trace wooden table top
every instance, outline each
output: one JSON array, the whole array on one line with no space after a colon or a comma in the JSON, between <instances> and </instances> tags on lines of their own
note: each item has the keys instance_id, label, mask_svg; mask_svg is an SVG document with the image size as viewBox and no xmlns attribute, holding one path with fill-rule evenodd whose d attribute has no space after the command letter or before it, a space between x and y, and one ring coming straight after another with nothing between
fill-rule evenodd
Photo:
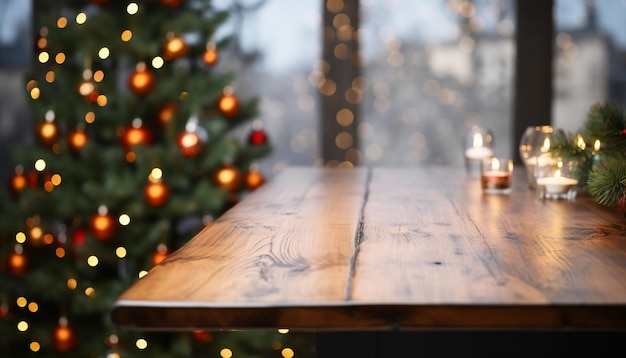
<instances>
[{"instance_id":1,"label":"wooden table top","mask_svg":"<svg viewBox=\"0 0 626 358\"><path fill-rule=\"evenodd\" d=\"M461 327L532 328L626 328L626 218L616 210L600 206L588 196L580 195L574 200L542 200L528 187L524 170L515 168L511 195L483 195L478 179L468 178L462 168L439 167L334 169L311 167L292 167L284 170L208 226L122 294L115 303L111 315L114 323L122 327L154 330L235 328L348 329L403 329Z\"/></svg>"}]
</instances>

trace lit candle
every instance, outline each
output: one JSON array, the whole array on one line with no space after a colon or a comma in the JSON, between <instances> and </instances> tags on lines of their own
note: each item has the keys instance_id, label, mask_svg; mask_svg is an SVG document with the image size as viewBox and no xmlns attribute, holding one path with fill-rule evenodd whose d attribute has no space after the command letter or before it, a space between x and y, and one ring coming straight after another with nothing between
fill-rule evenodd
<instances>
[{"instance_id":1,"label":"lit candle","mask_svg":"<svg viewBox=\"0 0 626 358\"><path fill-rule=\"evenodd\" d=\"M509 172L497 170L490 170L482 173L481 178L482 189L493 190L501 190L510 188L511 184L511 173Z\"/></svg>"},{"instance_id":2,"label":"lit candle","mask_svg":"<svg viewBox=\"0 0 626 358\"><path fill-rule=\"evenodd\" d=\"M466 158L473 159L479 159L492 157L494 153L492 148L481 146L477 146L479 147L474 147L468 148L465 152L465 154Z\"/></svg>"},{"instance_id":3,"label":"lit candle","mask_svg":"<svg viewBox=\"0 0 626 358\"><path fill-rule=\"evenodd\" d=\"M550 177L537 178L537 184L545 187L545 191L550 194L561 194L566 192L573 186L578 185L578 180L572 178L557 176Z\"/></svg>"}]
</instances>

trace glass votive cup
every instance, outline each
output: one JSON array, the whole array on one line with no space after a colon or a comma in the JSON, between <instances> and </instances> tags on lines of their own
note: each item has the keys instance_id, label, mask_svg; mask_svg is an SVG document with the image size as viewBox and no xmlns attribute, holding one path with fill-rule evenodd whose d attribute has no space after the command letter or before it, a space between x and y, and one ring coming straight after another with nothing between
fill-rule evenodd
<instances>
[{"instance_id":1,"label":"glass votive cup","mask_svg":"<svg viewBox=\"0 0 626 358\"><path fill-rule=\"evenodd\" d=\"M501 158L493 157L484 159L481 162L481 187L484 193L491 194L509 194L512 190L512 174L514 166L512 158Z\"/></svg>"},{"instance_id":2,"label":"glass votive cup","mask_svg":"<svg viewBox=\"0 0 626 358\"><path fill-rule=\"evenodd\" d=\"M536 188L540 198L545 199L564 199L571 200L576 198L578 182L577 171L578 160L572 158L565 158L552 156L549 152L537 157L534 171L534 175L536 184Z\"/></svg>"},{"instance_id":3,"label":"glass votive cup","mask_svg":"<svg viewBox=\"0 0 626 358\"><path fill-rule=\"evenodd\" d=\"M494 156L493 141L493 135L490 130L479 126L473 126L466 134L464 144L464 158L467 176L478 178L480 174L481 161L486 158L490 158Z\"/></svg>"}]
</instances>

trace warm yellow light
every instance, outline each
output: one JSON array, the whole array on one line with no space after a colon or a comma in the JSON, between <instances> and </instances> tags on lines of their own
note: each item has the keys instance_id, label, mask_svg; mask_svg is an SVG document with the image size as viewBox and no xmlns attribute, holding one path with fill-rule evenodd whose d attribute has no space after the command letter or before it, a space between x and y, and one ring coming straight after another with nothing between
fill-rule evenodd
<instances>
[{"instance_id":1,"label":"warm yellow light","mask_svg":"<svg viewBox=\"0 0 626 358\"><path fill-rule=\"evenodd\" d=\"M30 92L30 94L31 98L35 100L39 98L41 93L39 88L33 88Z\"/></svg>"},{"instance_id":2,"label":"warm yellow light","mask_svg":"<svg viewBox=\"0 0 626 358\"><path fill-rule=\"evenodd\" d=\"M95 122L95 113L93 112L89 112L85 114L85 118L84 119L86 123L91 123Z\"/></svg>"},{"instance_id":3,"label":"warm yellow light","mask_svg":"<svg viewBox=\"0 0 626 358\"><path fill-rule=\"evenodd\" d=\"M66 27L68 22L66 17L60 17L57 21L57 27L60 28L64 28Z\"/></svg>"},{"instance_id":4,"label":"warm yellow light","mask_svg":"<svg viewBox=\"0 0 626 358\"><path fill-rule=\"evenodd\" d=\"M158 69L164 66L164 60L162 57L158 56L157 56L155 57L154 57L151 63L153 68Z\"/></svg>"},{"instance_id":5,"label":"warm yellow light","mask_svg":"<svg viewBox=\"0 0 626 358\"><path fill-rule=\"evenodd\" d=\"M51 178L51 181L53 185L57 186L61 184L62 180L61 175L59 174L53 174Z\"/></svg>"},{"instance_id":6,"label":"warm yellow light","mask_svg":"<svg viewBox=\"0 0 626 358\"><path fill-rule=\"evenodd\" d=\"M55 253L58 258L63 258L65 255L65 249L61 247L57 247L59 248L56 248Z\"/></svg>"},{"instance_id":7,"label":"warm yellow light","mask_svg":"<svg viewBox=\"0 0 626 358\"><path fill-rule=\"evenodd\" d=\"M126 226L130 224L131 219L129 215L127 214L121 214L118 219L118 221L122 226Z\"/></svg>"},{"instance_id":8,"label":"warm yellow light","mask_svg":"<svg viewBox=\"0 0 626 358\"><path fill-rule=\"evenodd\" d=\"M37 171L41 172L46 169L46 164L45 160L41 159L39 159L35 162L34 166Z\"/></svg>"},{"instance_id":9,"label":"warm yellow light","mask_svg":"<svg viewBox=\"0 0 626 358\"><path fill-rule=\"evenodd\" d=\"M104 59L108 58L110 54L110 50L106 47L102 47L98 52L98 56L99 58L104 60Z\"/></svg>"},{"instance_id":10,"label":"warm yellow light","mask_svg":"<svg viewBox=\"0 0 626 358\"><path fill-rule=\"evenodd\" d=\"M285 348L281 351L281 355L285 358L292 358L295 356L295 352L290 348Z\"/></svg>"},{"instance_id":11,"label":"warm yellow light","mask_svg":"<svg viewBox=\"0 0 626 358\"><path fill-rule=\"evenodd\" d=\"M98 70L94 73L93 77L94 81L99 83L100 82L104 79L105 76L103 71L102 70Z\"/></svg>"},{"instance_id":12,"label":"warm yellow light","mask_svg":"<svg viewBox=\"0 0 626 358\"><path fill-rule=\"evenodd\" d=\"M220 352L220 356L223 358L230 358L234 355L233 354L231 350L227 348L223 348Z\"/></svg>"},{"instance_id":13,"label":"warm yellow light","mask_svg":"<svg viewBox=\"0 0 626 358\"><path fill-rule=\"evenodd\" d=\"M22 332L26 332L24 331L28 330L28 323L25 321L19 321L17 325L17 329Z\"/></svg>"},{"instance_id":14,"label":"warm yellow light","mask_svg":"<svg viewBox=\"0 0 626 358\"><path fill-rule=\"evenodd\" d=\"M99 261L97 257L93 255L88 257L87 262L89 266L93 267L97 266Z\"/></svg>"},{"instance_id":15,"label":"warm yellow light","mask_svg":"<svg viewBox=\"0 0 626 358\"><path fill-rule=\"evenodd\" d=\"M596 139L594 142L594 151L599 151L601 147L601 143L599 139Z\"/></svg>"},{"instance_id":16,"label":"warm yellow light","mask_svg":"<svg viewBox=\"0 0 626 358\"><path fill-rule=\"evenodd\" d=\"M76 17L76 23L80 25L84 24L87 20L87 16L86 13L80 12L82 13L78 13Z\"/></svg>"},{"instance_id":17,"label":"warm yellow light","mask_svg":"<svg viewBox=\"0 0 626 358\"><path fill-rule=\"evenodd\" d=\"M39 351L41 347L39 343L39 342L34 341L30 343L29 348L30 348L32 352L37 352Z\"/></svg>"},{"instance_id":18,"label":"warm yellow light","mask_svg":"<svg viewBox=\"0 0 626 358\"><path fill-rule=\"evenodd\" d=\"M127 250L123 247L118 247L116 250L116 256L118 256L120 258L124 258L127 254Z\"/></svg>"},{"instance_id":19,"label":"warm yellow light","mask_svg":"<svg viewBox=\"0 0 626 358\"><path fill-rule=\"evenodd\" d=\"M138 277L141 278L142 278L148 274L149 273L145 270L143 270L139 272Z\"/></svg>"},{"instance_id":20,"label":"warm yellow light","mask_svg":"<svg viewBox=\"0 0 626 358\"><path fill-rule=\"evenodd\" d=\"M277 332L281 334L287 334L289 331L289 329L284 329L285 328L281 329L278 329Z\"/></svg>"},{"instance_id":21,"label":"warm yellow light","mask_svg":"<svg viewBox=\"0 0 626 358\"><path fill-rule=\"evenodd\" d=\"M127 42L131 40L133 35L131 30L124 30L121 35L121 37L122 41Z\"/></svg>"},{"instance_id":22,"label":"warm yellow light","mask_svg":"<svg viewBox=\"0 0 626 358\"><path fill-rule=\"evenodd\" d=\"M26 306L27 305L27 301L25 297L18 297L16 301L17 306L22 308Z\"/></svg>"},{"instance_id":23,"label":"warm yellow light","mask_svg":"<svg viewBox=\"0 0 626 358\"><path fill-rule=\"evenodd\" d=\"M95 294L95 289L91 287L87 287L89 288L86 288L84 292L85 292L85 295L89 297L93 297Z\"/></svg>"},{"instance_id":24,"label":"warm yellow light","mask_svg":"<svg viewBox=\"0 0 626 358\"><path fill-rule=\"evenodd\" d=\"M72 290L77 288L77 280L73 278L71 278L67 280L67 285L69 289L73 289Z\"/></svg>"},{"instance_id":25,"label":"warm yellow light","mask_svg":"<svg viewBox=\"0 0 626 358\"><path fill-rule=\"evenodd\" d=\"M100 107L104 107L108 102L107 97L104 95L99 95L97 98L97 103Z\"/></svg>"},{"instance_id":26,"label":"warm yellow light","mask_svg":"<svg viewBox=\"0 0 626 358\"><path fill-rule=\"evenodd\" d=\"M148 343L145 339L141 338L136 341L136 347L139 349L143 350L147 348L148 344Z\"/></svg>"},{"instance_id":27,"label":"warm yellow light","mask_svg":"<svg viewBox=\"0 0 626 358\"><path fill-rule=\"evenodd\" d=\"M32 302L28 304L28 308L30 312L34 312L33 313L38 311L38 304L36 302Z\"/></svg>"},{"instance_id":28,"label":"warm yellow light","mask_svg":"<svg viewBox=\"0 0 626 358\"><path fill-rule=\"evenodd\" d=\"M63 64L65 62L66 58L65 54L63 53L59 53L55 56L55 60L57 64Z\"/></svg>"},{"instance_id":29,"label":"warm yellow light","mask_svg":"<svg viewBox=\"0 0 626 358\"><path fill-rule=\"evenodd\" d=\"M46 72L45 79L48 83L50 83L54 82L55 78L55 74L54 71L50 70L51 71Z\"/></svg>"},{"instance_id":30,"label":"warm yellow light","mask_svg":"<svg viewBox=\"0 0 626 358\"><path fill-rule=\"evenodd\" d=\"M136 3L129 3L127 7L127 13L131 15L133 15L137 13L139 9L138 4Z\"/></svg>"},{"instance_id":31,"label":"warm yellow light","mask_svg":"<svg viewBox=\"0 0 626 358\"><path fill-rule=\"evenodd\" d=\"M26 237L25 233L21 232L18 232L15 237L16 242L21 243L27 242L26 241Z\"/></svg>"},{"instance_id":32,"label":"warm yellow light","mask_svg":"<svg viewBox=\"0 0 626 358\"><path fill-rule=\"evenodd\" d=\"M47 52L41 52L38 57L39 62L42 63L47 63L49 61L50 57L49 53Z\"/></svg>"}]
</instances>

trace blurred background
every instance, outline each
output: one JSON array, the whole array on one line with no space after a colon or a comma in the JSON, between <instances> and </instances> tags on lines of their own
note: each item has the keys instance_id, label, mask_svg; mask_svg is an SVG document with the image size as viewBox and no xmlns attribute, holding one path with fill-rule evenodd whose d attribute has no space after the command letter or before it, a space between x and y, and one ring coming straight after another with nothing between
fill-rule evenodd
<instances>
[{"instance_id":1,"label":"blurred background","mask_svg":"<svg viewBox=\"0 0 626 358\"><path fill-rule=\"evenodd\" d=\"M462 158L461 146L463 135L469 126L477 124L491 129L494 133L496 153L513 157L519 139L514 129L515 56L532 58L533 53L517 53L515 35L517 23L516 2L512 0L359 0L358 27L354 36L358 39L359 93L349 101L359 109L355 116L328 116L322 107L328 88L323 86L324 15L334 1L304 0L215 0L216 7L235 11L227 30L239 33L235 49L221 65L238 72L237 90L244 96L257 95L261 97L260 120L274 147L273 153L258 164L269 176L286 165L315 165L327 163L322 158L323 147L333 145L346 150L345 160L334 161L334 165L385 165L414 166L430 164L460 165ZM609 100L624 109L626 29L626 0L555 0L553 10L554 32L552 36L553 52L551 112L539 111L529 124L550 124L574 132L580 127L590 106L595 102ZM32 26L32 17L42 6L21 0L0 0L0 179L5 180L14 170L8 154L12 143L31 140L30 114L26 104L25 75L31 68L35 32ZM333 134L330 140L323 140L323 123L338 121L339 127L353 128Z\"/></svg>"}]
</instances>

